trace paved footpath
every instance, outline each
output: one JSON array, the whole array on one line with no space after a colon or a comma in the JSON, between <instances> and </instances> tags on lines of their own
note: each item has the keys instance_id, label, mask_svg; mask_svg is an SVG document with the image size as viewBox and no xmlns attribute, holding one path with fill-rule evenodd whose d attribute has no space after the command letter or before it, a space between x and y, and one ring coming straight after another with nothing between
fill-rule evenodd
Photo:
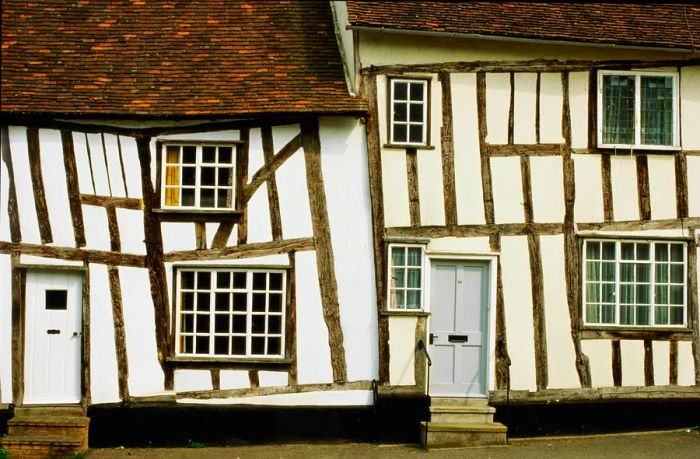
<instances>
[{"instance_id":1,"label":"paved footpath","mask_svg":"<svg viewBox=\"0 0 700 459\"><path fill-rule=\"evenodd\" d=\"M446 449L425 451L416 445L377 445L357 443L313 444L271 444L251 446L186 448L127 448L93 449L87 454L87 458L187 458L287 458L291 459L328 458L332 459L429 457L434 458L533 458L564 458L568 459L581 458L667 458L700 459L700 431L693 429L660 432L568 437L550 437L531 439L511 439L509 446L456 449Z\"/></svg>"}]
</instances>

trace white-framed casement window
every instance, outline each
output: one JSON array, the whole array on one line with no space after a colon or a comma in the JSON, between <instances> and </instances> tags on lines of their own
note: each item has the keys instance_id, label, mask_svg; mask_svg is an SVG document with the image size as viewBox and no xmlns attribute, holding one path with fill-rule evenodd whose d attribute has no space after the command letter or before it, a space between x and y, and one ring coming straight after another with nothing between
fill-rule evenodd
<instances>
[{"instance_id":1,"label":"white-framed casement window","mask_svg":"<svg viewBox=\"0 0 700 459\"><path fill-rule=\"evenodd\" d=\"M684 242L669 241L615 240L605 239L601 240L589 239L584 241L583 297L584 319L586 325L650 327L681 327L686 325L686 312L687 246Z\"/></svg>"},{"instance_id":2,"label":"white-framed casement window","mask_svg":"<svg viewBox=\"0 0 700 459\"><path fill-rule=\"evenodd\" d=\"M169 144L164 145L165 154L162 166L162 179L161 202L163 208L179 209L183 208L200 209L234 209L234 149L233 145L199 144Z\"/></svg>"},{"instance_id":3,"label":"white-framed casement window","mask_svg":"<svg viewBox=\"0 0 700 459\"><path fill-rule=\"evenodd\" d=\"M389 143L397 145L407 145L426 146L428 142L428 80L422 79L411 79L393 78L389 80L390 97L389 110L390 114Z\"/></svg>"},{"instance_id":4,"label":"white-framed casement window","mask_svg":"<svg viewBox=\"0 0 700 459\"><path fill-rule=\"evenodd\" d=\"M599 148L625 148L671 150L679 148L679 131L678 74L646 71L598 71L598 114L597 139Z\"/></svg>"},{"instance_id":5,"label":"white-framed casement window","mask_svg":"<svg viewBox=\"0 0 700 459\"><path fill-rule=\"evenodd\" d=\"M283 358L285 354L286 269L249 269L237 268L178 268L176 272L176 329L177 333L176 355L181 356L223 358L229 357L248 358Z\"/></svg>"},{"instance_id":6,"label":"white-framed casement window","mask_svg":"<svg viewBox=\"0 0 700 459\"><path fill-rule=\"evenodd\" d=\"M389 267L388 310L422 310L424 303L424 284L425 266L424 246L418 245L407 245L391 244L389 248Z\"/></svg>"}]
</instances>

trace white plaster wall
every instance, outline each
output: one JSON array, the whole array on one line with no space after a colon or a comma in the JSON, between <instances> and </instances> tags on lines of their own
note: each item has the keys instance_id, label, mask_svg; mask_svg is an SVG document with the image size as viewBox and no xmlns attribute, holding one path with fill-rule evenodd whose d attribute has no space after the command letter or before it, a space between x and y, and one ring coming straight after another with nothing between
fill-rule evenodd
<instances>
[{"instance_id":1,"label":"white plaster wall","mask_svg":"<svg viewBox=\"0 0 700 459\"><path fill-rule=\"evenodd\" d=\"M645 386L644 375L644 345L642 340L621 340L622 385L625 386Z\"/></svg>"},{"instance_id":2,"label":"white plaster wall","mask_svg":"<svg viewBox=\"0 0 700 459\"><path fill-rule=\"evenodd\" d=\"M190 404L229 405L260 405L283 406L362 406L371 405L373 398L371 391L363 390L351 390L347 391L323 391L289 394L280 394L264 396L221 399L178 399L177 403Z\"/></svg>"},{"instance_id":3,"label":"white plaster wall","mask_svg":"<svg viewBox=\"0 0 700 459\"><path fill-rule=\"evenodd\" d=\"M247 370L220 370L220 387L222 390L231 389L237 389L248 388L250 387L249 374Z\"/></svg>"},{"instance_id":4,"label":"white plaster wall","mask_svg":"<svg viewBox=\"0 0 700 459\"><path fill-rule=\"evenodd\" d=\"M123 177L122 176L122 168L119 156L119 149L118 138L116 135L104 134L104 154L106 158L107 169L109 181L111 188L111 195L117 197L126 197L126 191Z\"/></svg>"},{"instance_id":5,"label":"white plaster wall","mask_svg":"<svg viewBox=\"0 0 700 459\"><path fill-rule=\"evenodd\" d=\"M583 353L588 356L591 374L592 387L609 387L614 385L612 374L612 349L610 340L593 340L588 339L580 341Z\"/></svg>"},{"instance_id":6,"label":"white plaster wall","mask_svg":"<svg viewBox=\"0 0 700 459\"><path fill-rule=\"evenodd\" d=\"M586 148L588 145L588 108L589 72L571 72L569 75L569 92L571 125L571 146L574 148ZM560 82L561 89L561 78L560 74L556 74ZM561 129L558 134L561 136Z\"/></svg>"},{"instance_id":7,"label":"white plaster wall","mask_svg":"<svg viewBox=\"0 0 700 459\"><path fill-rule=\"evenodd\" d=\"M535 119L536 91L536 86L537 74L533 73L514 73L514 143L519 144L536 144Z\"/></svg>"},{"instance_id":8,"label":"white plaster wall","mask_svg":"<svg viewBox=\"0 0 700 459\"><path fill-rule=\"evenodd\" d=\"M562 134L562 117L563 101L561 73L541 73L540 104L540 141L543 143L563 143L564 141Z\"/></svg>"},{"instance_id":9,"label":"white plaster wall","mask_svg":"<svg viewBox=\"0 0 700 459\"><path fill-rule=\"evenodd\" d=\"M73 132L72 134L73 138L76 167L78 174L78 185L80 193L85 194L95 194L95 190L92 183L91 166L88 158L85 134L80 132ZM138 167L138 158L136 155L133 159L137 162L132 164L136 167L127 167L127 171L130 171ZM133 149L136 150L136 145L133 141ZM130 183L128 179L126 183Z\"/></svg>"},{"instance_id":10,"label":"white plaster wall","mask_svg":"<svg viewBox=\"0 0 700 459\"><path fill-rule=\"evenodd\" d=\"M417 154L418 172L418 179L421 221L422 225L445 225L444 200L444 192L441 153L439 145L433 150L419 150Z\"/></svg>"},{"instance_id":11,"label":"white plaster wall","mask_svg":"<svg viewBox=\"0 0 700 459\"><path fill-rule=\"evenodd\" d=\"M122 148L122 158L124 163L126 182L126 187L128 190L128 197L135 198L142 198L142 187L140 171L140 166L135 139L130 137L119 136ZM74 133L74 140L76 136Z\"/></svg>"},{"instance_id":12,"label":"white plaster wall","mask_svg":"<svg viewBox=\"0 0 700 459\"><path fill-rule=\"evenodd\" d=\"M682 67L680 78L681 117L681 144L684 149L689 150L696 150L700 149L700 130L697 126L700 119L700 66Z\"/></svg>"},{"instance_id":13,"label":"white plaster wall","mask_svg":"<svg viewBox=\"0 0 700 459\"><path fill-rule=\"evenodd\" d=\"M187 250L192 250L196 249L196 241L195 224L190 222L163 222L161 226L164 252ZM143 228L143 223L140 224Z\"/></svg>"},{"instance_id":14,"label":"white plaster wall","mask_svg":"<svg viewBox=\"0 0 700 459\"><path fill-rule=\"evenodd\" d=\"M317 272L315 252L300 252L296 254L297 296L297 328L296 332L297 342L297 348L298 384L329 383L333 381L330 359L330 348L328 342L328 331L323 318Z\"/></svg>"},{"instance_id":15,"label":"white plaster wall","mask_svg":"<svg viewBox=\"0 0 700 459\"><path fill-rule=\"evenodd\" d=\"M68 260L35 256L22 254L20 257L20 263L23 264L47 265L68 266L83 266L83 262L76 260Z\"/></svg>"},{"instance_id":16,"label":"white plaster wall","mask_svg":"<svg viewBox=\"0 0 700 459\"><path fill-rule=\"evenodd\" d=\"M111 196L110 186L112 185L108 181L108 174L107 165L103 151L102 142L100 134L86 134L90 152L90 163L92 167L92 172L94 180L95 190L95 194L106 196Z\"/></svg>"},{"instance_id":17,"label":"white plaster wall","mask_svg":"<svg viewBox=\"0 0 700 459\"><path fill-rule=\"evenodd\" d=\"M530 268L527 238L522 236L514 236L501 238L501 264L508 352L511 360L511 389L518 390L536 390L534 339L532 311Z\"/></svg>"},{"instance_id":18,"label":"white plaster wall","mask_svg":"<svg viewBox=\"0 0 700 459\"><path fill-rule=\"evenodd\" d=\"M555 236L541 236L540 241L543 275L544 302L546 330L549 388L576 388L580 386L575 364L575 353L572 339L566 289L564 248L564 238L560 235Z\"/></svg>"},{"instance_id":19,"label":"white plaster wall","mask_svg":"<svg viewBox=\"0 0 700 459\"><path fill-rule=\"evenodd\" d=\"M320 119L320 134L322 157L322 168L335 264L341 324L343 332L348 374L348 380L366 380L376 378L378 365L377 342L377 322L371 217L364 127L351 118L334 118Z\"/></svg>"},{"instance_id":20,"label":"white plaster wall","mask_svg":"<svg viewBox=\"0 0 700 459\"><path fill-rule=\"evenodd\" d=\"M670 345L668 341L652 341L653 356L654 376L654 385L665 385L669 384L670 374Z\"/></svg>"},{"instance_id":21,"label":"white plaster wall","mask_svg":"<svg viewBox=\"0 0 700 459\"><path fill-rule=\"evenodd\" d=\"M276 176L280 206L280 210L284 239L304 237L309 237L313 235L306 179L306 173L303 150L299 148L276 172ZM276 150L286 144L283 140L293 132L295 136L299 131L297 126L281 128L273 130L274 141ZM285 135L278 147L277 138L280 134Z\"/></svg>"},{"instance_id":22,"label":"white plaster wall","mask_svg":"<svg viewBox=\"0 0 700 459\"><path fill-rule=\"evenodd\" d=\"M692 351L692 342L688 341L678 341L678 385L688 386L695 385L694 362Z\"/></svg>"},{"instance_id":23,"label":"white plaster wall","mask_svg":"<svg viewBox=\"0 0 700 459\"><path fill-rule=\"evenodd\" d=\"M265 183L258 188L248 203L248 242L262 242L272 240L267 184ZM248 176L250 180L259 169L265 164L262 146L261 129L255 128L250 130L249 155L249 159ZM276 146L273 133L273 144Z\"/></svg>"},{"instance_id":24,"label":"white plaster wall","mask_svg":"<svg viewBox=\"0 0 700 459\"><path fill-rule=\"evenodd\" d=\"M601 163L601 159L600 155L576 154L572 155L574 161L575 177L575 199L574 208L575 220L581 222L598 222L604 220L604 212L602 190Z\"/></svg>"},{"instance_id":25,"label":"white plaster wall","mask_svg":"<svg viewBox=\"0 0 700 459\"><path fill-rule=\"evenodd\" d=\"M86 243L85 248L96 250L110 250L110 240L108 223L106 209L102 207L87 205L83 205L82 209Z\"/></svg>"},{"instance_id":26,"label":"white plaster wall","mask_svg":"<svg viewBox=\"0 0 700 459\"><path fill-rule=\"evenodd\" d=\"M615 155L610 158L611 162L611 176L614 216L616 221L635 220L639 220L639 210L636 173L636 157L629 155Z\"/></svg>"},{"instance_id":27,"label":"white plaster wall","mask_svg":"<svg viewBox=\"0 0 700 459\"><path fill-rule=\"evenodd\" d=\"M75 243L64 168L62 144L60 132L55 130L39 129L39 135L42 176L53 239L53 245L64 246L73 246Z\"/></svg>"},{"instance_id":28,"label":"white plaster wall","mask_svg":"<svg viewBox=\"0 0 700 459\"><path fill-rule=\"evenodd\" d=\"M530 165L531 183L533 207L533 220L536 222L563 222L565 212L562 157L557 156L551 157L530 157Z\"/></svg>"},{"instance_id":29,"label":"white plaster wall","mask_svg":"<svg viewBox=\"0 0 700 459\"><path fill-rule=\"evenodd\" d=\"M195 140L211 142L224 141L233 141L240 140L240 131L236 130L219 130L221 131L202 132L198 132L194 134L190 133L160 135L157 139L164 140Z\"/></svg>"},{"instance_id":30,"label":"white plaster wall","mask_svg":"<svg viewBox=\"0 0 700 459\"><path fill-rule=\"evenodd\" d=\"M696 156L687 156L687 166L688 188L688 208L689 216L700 216L700 157Z\"/></svg>"},{"instance_id":31,"label":"white plaster wall","mask_svg":"<svg viewBox=\"0 0 700 459\"><path fill-rule=\"evenodd\" d=\"M179 369L174 371L174 388L176 392L180 392L204 390L212 390L211 374L209 370L189 370Z\"/></svg>"},{"instance_id":32,"label":"white plaster wall","mask_svg":"<svg viewBox=\"0 0 700 459\"><path fill-rule=\"evenodd\" d=\"M8 206L9 192L9 175L5 163L2 159L2 152L0 152L0 241L10 241L9 212ZM5 143L5 139L2 139L3 146Z\"/></svg>"},{"instance_id":33,"label":"white plaster wall","mask_svg":"<svg viewBox=\"0 0 700 459\"><path fill-rule=\"evenodd\" d=\"M11 323L11 260L10 255L0 254L0 403L12 403L12 361L11 344L12 340ZM2 219L6 221L6 214L2 212ZM3 198L8 195L5 193L0 193Z\"/></svg>"},{"instance_id":34,"label":"white plaster wall","mask_svg":"<svg viewBox=\"0 0 700 459\"><path fill-rule=\"evenodd\" d=\"M486 109L487 131L486 141L491 144L506 144L508 141L508 124L510 101L510 77L508 73L488 73L486 76Z\"/></svg>"},{"instance_id":35,"label":"white plaster wall","mask_svg":"<svg viewBox=\"0 0 700 459\"><path fill-rule=\"evenodd\" d=\"M270 371L258 371L260 387L266 387L287 386L288 378L288 373L279 371L278 372Z\"/></svg>"},{"instance_id":36,"label":"white plaster wall","mask_svg":"<svg viewBox=\"0 0 700 459\"><path fill-rule=\"evenodd\" d=\"M522 188L522 180L519 157L494 157L490 159L491 163L492 181L495 221L497 223L520 223L524 222L524 214Z\"/></svg>"},{"instance_id":37,"label":"white plaster wall","mask_svg":"<svg viewBox=\"0 0 700 459\"><path fill-rule=\"evenodd\" d=\"M676 193L675 170L675 164L674 155L648 155L649 189L651 208L651 215L652 219L659 219L676 218Z\"/></svg>"},{"instance_id":38,"label":"white plaster wall","mask_svg":"<svg viewBox=\"0 0 700 459\"><path fill-rule=\"evenodd\" d=\"M116 209L118 226L119 226L121 249L123 253L129 253L145 255L146 251L143 219L143 212L139 210L123 209Z\"/></svg>"},{"instance_id":39,"label":"white plaster wall","mask_svg":"<svg viewBox=\"0 0 700 459\"><path fill-rule=\"evenodd\" d=\"M489 243L489 237L473 237L469 238L463 237L445 237L443 238L439 238L431 239L427 247L427 252L465 254L477 254L492 253Z\"/></svg>"},{"instance_id":40,"label":"white plaster wall","mask_svg":"<svg viewBox=\"0 0 700 459\"><path fill-rule=\"evenodd\" d=\"M454 156L455 183L457 198L457 206L458 224L484 224L483 193L481 175L481 167L476 92L476 74L451 74L452 91Z\"/></svg>"},{"instance_id":41,"label":"white plaster wall","mask_svg":"<svg viewBox=\"0 0 700 459\"><path fill-rule=\"evenodd\" d=\"M41 242L38 226L38 222L30 171L29 167L26 128L20 127L8 126L11 154L16 190L19 218L22 237L22 242L40 244Z\"/></svg>"},{"instance_id":42,"label":"white plaster wall","mask_svg":"<svg viewBox=\"0 0 700 459\"><path fill-rule=\"evenodd\" d=\"M385 227L398 227L410 225L409 201L408 193L406 155L405 150L382 148L381 152L382 162L383 196ZM420 154L425 153L421 150Z\"/></svg>"},{"instance_id":43,"label":"white plaster wall","mask_svg":"<svg viewBox=\"0 0 700 459\"><path fill-rule=\"evenodd\" d=\"M414 316L400 317L394 316L389 318L389 352L391 357L389 371L389 381L391 385L411 385L415 384L415 373L414 348L417 318Z\"/></svg>"},{"instance_id":44,"label":"white plaster wall","mask_svg":"<svg viewBox=\"0 0 700 459\"><path fill-rule=\"evenodd\" d=\"M119 270L121 289L129 373L128 383L131 396L138 396L158 393L163 391L163 373L158 361L156 346L154 309L150 292L150 283L147 269L122 267Z\"/></svg>"},{"instance_id":45,"label":"white plaster wall","mask_svg":"<svg viewBox=\"0 0 700 459\"><path fill-rule=\"evenodd\" d=\"M106 265L90 264L89 268L90 282L90 331L91 353L90 358L91 396L93 404L119 402L117 362L115 346L111 299L109 292L109 285L107 269Z\"/></svg>"}]
</instances>

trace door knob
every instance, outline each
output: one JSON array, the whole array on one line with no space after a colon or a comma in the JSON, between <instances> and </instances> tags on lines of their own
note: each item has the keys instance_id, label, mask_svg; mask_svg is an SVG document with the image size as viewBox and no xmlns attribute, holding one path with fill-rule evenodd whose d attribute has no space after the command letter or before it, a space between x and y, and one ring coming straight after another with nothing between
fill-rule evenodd
<instances>
[{"instance_id":1,"label":"door knob","mask_svg":"<svg viewBox=\"0 0 700 459\"><path fill-rule=\"evenodd\" d=\"M79 332L75 331L74 331L72 335L73 337L77 337L79 334Z\"/></svg>"}]
</instances>

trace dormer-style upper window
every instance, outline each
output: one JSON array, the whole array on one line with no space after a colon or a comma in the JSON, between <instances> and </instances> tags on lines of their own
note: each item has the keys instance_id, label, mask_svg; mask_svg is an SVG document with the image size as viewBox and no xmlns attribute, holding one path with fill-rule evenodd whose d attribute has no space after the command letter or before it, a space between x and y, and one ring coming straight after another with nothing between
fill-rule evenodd
<instances>
[{"instance_id":1,"label":"dormer-style upper window","mask_svg":"<svg viewBox=\"0 0 700 459\"><path fill-rule=\"evenodd\" d=\"M390 79L390 123L389 144L424 146L428 144L428 81L419 79L397 79Z\"/></svg>"},{"instance_id":2,"label":"dormer-style upper window","mask_svg":"<svg viewBox=\"0 0 700 459\"><path fill-rule=\"evenodd\" d=\"M619 71L600 71L598 77L598 146L605 148L622 148L670 150L679 148L678 85L678 73Z\"/></svg>"}]
</instances>

